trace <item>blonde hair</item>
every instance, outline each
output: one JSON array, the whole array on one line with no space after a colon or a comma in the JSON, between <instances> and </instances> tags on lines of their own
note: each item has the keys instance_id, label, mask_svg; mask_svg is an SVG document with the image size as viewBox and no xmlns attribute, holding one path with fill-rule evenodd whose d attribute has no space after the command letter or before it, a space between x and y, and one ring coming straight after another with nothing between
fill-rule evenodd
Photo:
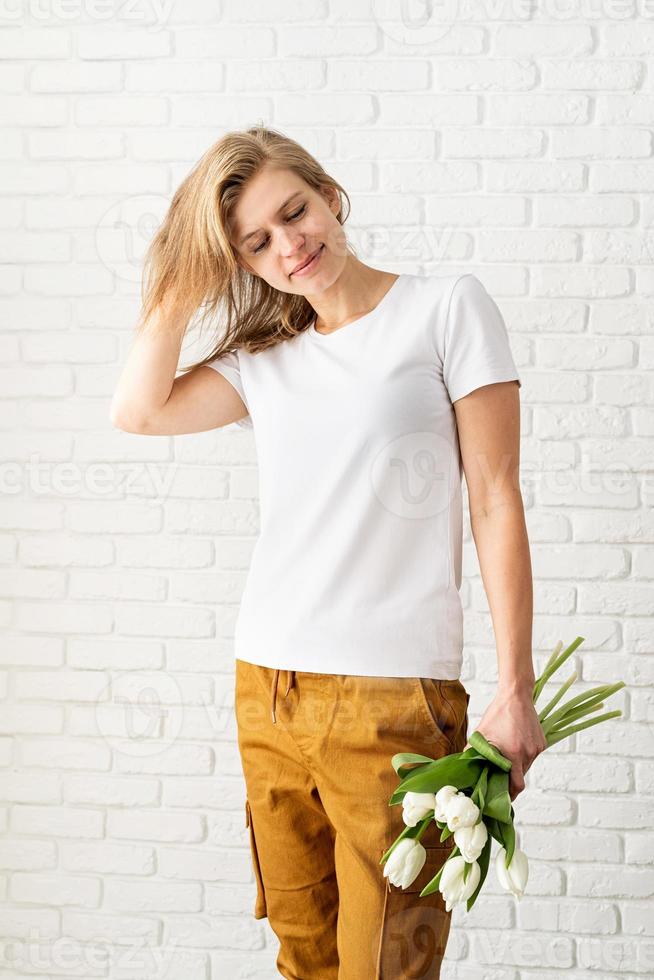
<instances>
[{"instance_id":1,"label":"blonde hair","mask_svg":"<svg viewBox=\"0 0 654 980\"><path fill-rule=\"evenodd\" d=\"M308 327L315 312L304 296L281 292L238 264L228 231L234 227L234 209L244 186L266 165L292 170L318 193L329 186L336 191L341 204L335 218L343 225L350 211L350 200L344 188L324 170L318 161L296 141L273 129L258 125L245 130L228 132L209 148L177 189L164 219L150 243L145 256L141 314L137 329L142 330L148 319L165 299L167 308L195 311L201 309L200 328L219 310L224 320L224 336L214 344L212 352L191 367L196 367L231 350L242 347L253 354L296 335ZM349 210L344 214L344 199ZM346 248L356 255L348 242Z\"/></svg>"}]
</instances>

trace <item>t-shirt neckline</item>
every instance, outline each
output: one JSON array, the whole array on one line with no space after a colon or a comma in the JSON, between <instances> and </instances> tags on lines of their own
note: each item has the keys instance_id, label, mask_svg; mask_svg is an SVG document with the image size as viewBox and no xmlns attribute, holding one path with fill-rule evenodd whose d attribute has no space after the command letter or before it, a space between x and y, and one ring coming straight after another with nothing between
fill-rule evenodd
<instances>
[{"instance_id":1,"label":"t-shirt neckline","mask_svg":"<svg viewBox=\"0 0 654 980\"><path fill-rule=\"evenodd\" d=\"M330 333L326 334L318 332L315 328L315 316L307 330L315 339L321 342L329 342L337 335L343 332L347 332L351 328L355 328L360 324L374 318L388 302L396 290L401 280L406 277L406 273L400 273L387 291L378 303L371 311Z\"/></svg>"}]
</instances>

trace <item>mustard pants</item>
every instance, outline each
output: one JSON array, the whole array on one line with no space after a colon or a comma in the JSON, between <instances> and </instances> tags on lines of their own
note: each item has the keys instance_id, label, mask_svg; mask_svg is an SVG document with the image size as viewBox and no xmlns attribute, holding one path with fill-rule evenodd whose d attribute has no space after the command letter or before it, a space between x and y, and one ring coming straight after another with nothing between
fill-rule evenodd
<instances>
[{"instance_id":1,"label":"mustard pants","mask_svg":"<svg viewBox=\"0 0 654 980\"><path fill-rule=\"evenodd\" d=\"M427 850L427 862L413 884L405 890L389 884L379 860L405 826L400 805L387 804L399 781L390 761L395 752L415 752L434 758L463 750L467 737L469 695L460 680L332 674L271 669L236 659L235 706L239 746L246 788L245 821L249 828L252 862L257 889L254 918L267 918L280 943L276 964L280 975L291 980L438 980L451 922L439 892L420 899L419 892L445 862L453 843L439 843L439 829L432 823L420 840Z\"/></svg>"}]
</instances>

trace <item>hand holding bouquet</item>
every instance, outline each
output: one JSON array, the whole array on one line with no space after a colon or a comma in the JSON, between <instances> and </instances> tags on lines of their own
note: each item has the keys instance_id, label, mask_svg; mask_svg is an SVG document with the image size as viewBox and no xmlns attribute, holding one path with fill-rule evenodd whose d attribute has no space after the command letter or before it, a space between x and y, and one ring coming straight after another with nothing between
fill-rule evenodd
<instances>
[{"instance_id":1,"label":"hand holding bouquet","mask_svg":"<svg viewBox=\"0 0 654 980\"><path fill-rule=\"evenodd\" d=\"M488 871L493 836L500 846L495 859L495 868L501 886L519 898L524 892L528 877L528 857L516 845L513 808L509 791L509 775L512 764L478 730L468 738L469 749L437 760L411 753L400 753L393 756L391 762L401 781L390 800L390 806L402 802L405 828L381 859L386 877L396 886L407 887L419 874L426 860L426 852L419 840L434 820L439 829L441 843L453 835L454 847L440 871L420 892L421 897L440 889L448 911L465 900L468 912L476 900ZM619 708L590 718L585 717L604 707L604 700L626 685L622 681L593 688L556 707L577 677L575 671L537 715L548 747L575 733L622 714ZM532 699L535 704L545 684L584 640L579 636L562 653L560 641L550 656L542 674L535 682Z\"/></svg>"}]
</instances>

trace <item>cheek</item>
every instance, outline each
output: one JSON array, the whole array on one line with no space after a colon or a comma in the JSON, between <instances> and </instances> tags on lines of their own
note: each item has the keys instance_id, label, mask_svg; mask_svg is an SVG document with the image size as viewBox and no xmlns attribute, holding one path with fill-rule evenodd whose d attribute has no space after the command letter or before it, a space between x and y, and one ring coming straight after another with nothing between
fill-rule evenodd
<instances>
[{"instance_id":1,"label":"cheek","mask_svg":"<svg viewBox=\"0 0 654 980\"><path fill-rule=\"evenodd\" d=\"M345 239L345 233L342 225L335 219L330 222L329 220L320 222L320 226L311 236L317 240L325 243L332 253L338 253L340 245Z\"/></svg>"}]
</instances>

